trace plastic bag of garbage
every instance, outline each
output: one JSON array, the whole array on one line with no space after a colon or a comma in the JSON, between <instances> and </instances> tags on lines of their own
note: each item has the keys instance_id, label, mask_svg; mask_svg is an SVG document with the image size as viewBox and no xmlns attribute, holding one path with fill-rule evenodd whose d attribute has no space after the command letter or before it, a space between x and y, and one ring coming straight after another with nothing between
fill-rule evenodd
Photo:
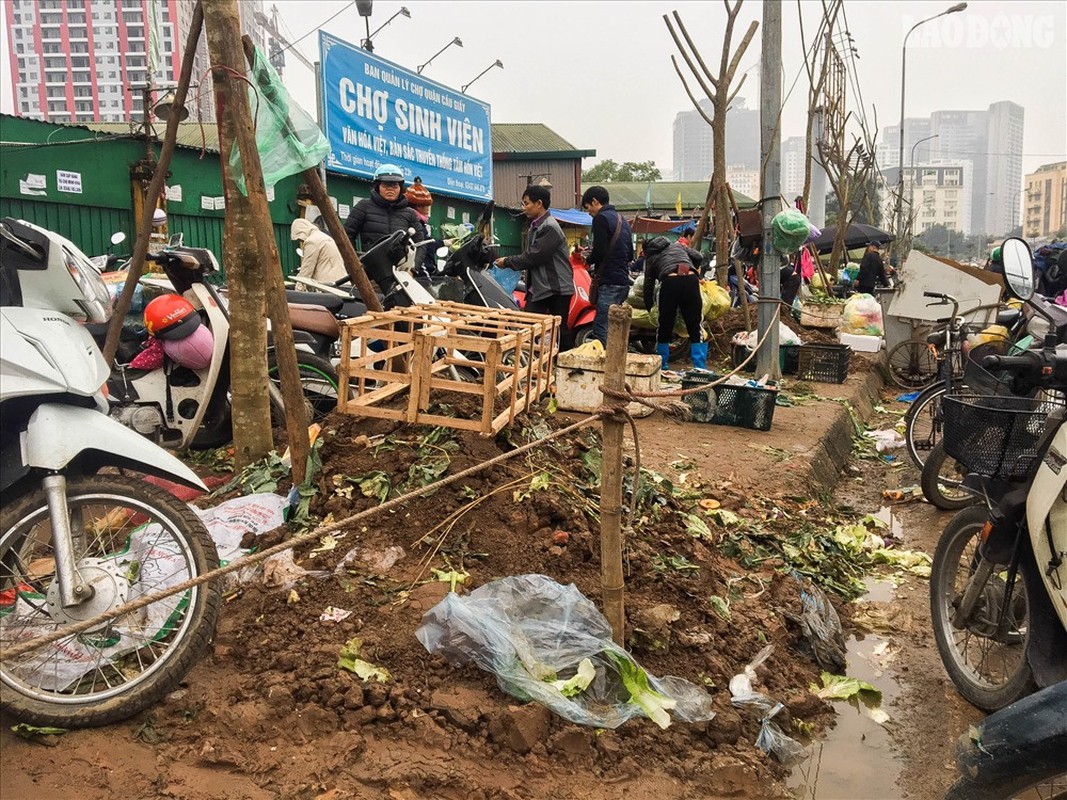
<instances>
[{"instance_id":1,"label":"plastic bag of garbage","mask_svg":"<svg viewBox=\"0 0 1067 800\"><path fill-rule=\"evenodd\" d=\"M484 585L464 597L452 593L425 614L416 636L429 653L440 653L452 663L473 663L496 676L499 688L522 701L535 700L572 723L613 729L634 716L646 716L662 727L668 727L672 716L692 723L713 719L712 698L703 688L677 677L658 678L645 671L626 651L613 642L610 625L598 609L571 584L564 586L543 575L510 576Z\"/></svg>"},{"instance_id":2,"label":"plastic bag of garbage","mask_svg":"<svg viewBox=\"0 0 1067 800\"><path fill-rule=\"evenodd\" d=\"M800 743L785 734L781 729L772 719L783 708L783 704L777 703L761 721L761 729L756 741L756 747L775 756L778 761L785 766L792 766L806 758L806 750Z\"/></svg>"},{"instance_id":3,"label":"plastic bag of garbage","mask_svg":"<svg viewBox=\"0 0 1067 800\"><path fill-rule=\"evenodd\" d=\"M870 335L881 336L884 332L881 304L871 295L864 293L858 293L853 295L846 301L839 330L845 333L857 335Z\"/></svg>"},{"instance_id":4,"label":"plastic bag of garbage","mask_svg":"<svg viewBox=\"0 0 1067 800\"><path fill-rule=\"evenodd\" d=\"M705 321L712 322L727 313L731 307L731 299L728 291L714 281L707 280L699 282L702 296L702 316Z\"/></svg>"},{"instance_id":5,"label":"plastic bag of garbage","mask_svg":"<svg viewBox=\"0 0 1067 800\"><path fill-rule=\"evenodd\" d=\"M773 645L766 645L756 656L740 673L731 678L729 685L732 706L741 707L752 707L757 709L765 717L776 704L774 700L765 694L757 692L753 688L757 678L755 670L768 658L773 649Z\"/></svg>"},{"instance_id":6,"label":"plastic bag of garbage","mask_svg":"<svg viewBox=\"0 0 1067 800\"><path fill-rule=\"evenodd\" d=\"M772 221L772 239L775 249L784 254L791 254L797 252L807 241L811 231L811 226L805 215L801 212L794 209L788 209L775 215Z\"/></svg>"},{"instance_id":7,"label":"plastic bag of garbage","mask_svg":"<svg viewBox=\"0 0 1067 800\"><path fill-rule=\"evenodd\" d=\"M644 281L644 274L640 273L636 278L631 286L631 290L626 301L628 305L635 309L646 310L643 293Z\"/></svg>"},{"instance_id":8,"label":"plastic bag of garbage","mask_svg":"<svg viewBox=\"0 0 1067 800\"><path fill-rule=\"evenodd\" d=\"M810 650L816 662L822 669L836 673L843 673L846 666L845 656L846 650L841 624L836 611L823 591L807 580L800 593L801 611L799 615L786 615L799 626L805 643Z\"/></svg>"}]
</instances>

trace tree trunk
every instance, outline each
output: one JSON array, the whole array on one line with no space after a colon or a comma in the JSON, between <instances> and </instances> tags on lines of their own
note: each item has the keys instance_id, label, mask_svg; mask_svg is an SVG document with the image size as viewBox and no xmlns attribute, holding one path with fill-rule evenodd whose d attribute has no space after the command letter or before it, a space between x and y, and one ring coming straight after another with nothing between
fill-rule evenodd
<instances>
[{"instance_id":1,"label":"tree trunk","mask_svg":"<svg viewBox=\"0 0 1067 800\"><path fill-rule=\"evenodd\" d=\"M726 179L726 157L725 148L727 103L725 93L721 91L714 102L715 112L713 118L713 162L712 191L714 199L715 250L716 254L716 280L723 288L728 288L729 258L731 224L729 211L731 207L729 191Z\"/></svg>"},{"instance_id":2,"label":"tree trunk","mask_svg":"<svg viewBox=\"0 0 1067 800\"><path fill-rule=\"evenodd\" d=\"M243 101L246 112L244 124L248 125L246 83L231 77L233 71L240 75L245 73L241 47L239 14L236 0L203 0L204 18L210 57L213 66L213 82L226 209L223 250L230 300L230 370L235 466L239 468L265 457L273 448L269 398L267 384L266 288L260 263L251 200L240 192L228 163L236 137L236 126L241 123L234 110Z\"/></svg>"}]
</instances>

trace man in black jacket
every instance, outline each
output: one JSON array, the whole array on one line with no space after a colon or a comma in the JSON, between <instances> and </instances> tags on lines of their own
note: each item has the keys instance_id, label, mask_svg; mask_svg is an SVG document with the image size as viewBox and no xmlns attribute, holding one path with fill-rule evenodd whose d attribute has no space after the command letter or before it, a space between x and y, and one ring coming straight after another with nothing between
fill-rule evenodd
<instances>
[{"instance_id":1,"label":"man in black jacket","mask_svg":"<svg viewBox=\"0 0 1067 800\"><path fill-rule=\"evenodd\" d=\"M888 280L884 264L877 243L870 242L861 261L856 280L856 288L857 292L874 295L875 286L888 286Z\"/></svg>"},{"instance_id":2,"label":"man in black jacket","mask_svg":"<svg viewBox=\"0 0 1067 800\"><path fill-rule=\"evenodd\" d=\"M593 186L585 191L581 199L582 208L593 216L591 229L593 240L592 252L586 259L598 287L593 335L607 346L608 312L611 305L620 305L625 303L630 287L629 266L634 257L632 233L628 224L610 203L609 192L603 186Z\"/></svg>"},{"instance_id":3,"label":"man in black jacket","mask_svg":"<svg viewBox=\"0 0 1067 800\"><path fill-rule=\"evenodd\" d=\"M409 205L403 193L404 177L400 167L390 164L384 164L375 172L370 196L356 203L345 223L345 230L357 250L364 251L396 231L414 229L413 241L417 243L423 241L425 237L423 226L414 210Z\"/></svg>"},{"instance_id":4,"label":"man in black jacket","mask_svg":"<svg viewBox=\"0 0 1067 800\"><path fill-rule=\"evenodd\" d=\"M662 357L662 370L667 370L671 341L677 314L681 312L690 340L690 357L694 369L706 369L708 343L702 340L702 318L703 302L697 270L703 255L676 242L672 243L665 237L659 236L645 242L644 299L646 308L651 310L656 301L659 307L659 321L656 352ZM656 298L656 282L660 282L658 302Z\"/></svg>"}]
</instances>

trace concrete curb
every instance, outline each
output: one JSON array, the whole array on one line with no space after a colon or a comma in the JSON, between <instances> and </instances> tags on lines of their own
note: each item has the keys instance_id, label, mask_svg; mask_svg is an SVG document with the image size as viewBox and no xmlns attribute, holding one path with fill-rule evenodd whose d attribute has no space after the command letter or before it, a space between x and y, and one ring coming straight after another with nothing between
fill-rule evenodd
<instances>
[{"instance_id":1,"label":"concrete curb","mask_svg":"<svg viewBox=\"0 0 1067 800\"><path fill-rule=\"evenodd\" d=\"M853 383L846 383L844 396L840 398L843 402L835 403L838 407L827 432L814 447L810 457L808 483L813 491L827 491L836 487L851 452L854 433L854 423L844 402L850 404L858 421L867 422L874 414L874 406L881 402L881 391L884 385L884 354L874 362L864 378Z\"/></svg>"}]
</instances>

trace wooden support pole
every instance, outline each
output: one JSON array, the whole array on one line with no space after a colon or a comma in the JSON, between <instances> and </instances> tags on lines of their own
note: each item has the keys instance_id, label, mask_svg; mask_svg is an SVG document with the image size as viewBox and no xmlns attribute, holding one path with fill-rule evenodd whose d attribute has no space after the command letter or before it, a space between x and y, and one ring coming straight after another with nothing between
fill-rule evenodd
<instances>
[{"instance_id":1,"label":"wooden support pole","mask_svg":"<svg viewBox=\"0 0 1067 800\"><path fill-rule=\"evenodd\" d=\"M177 111L184 106L191 79L192 70L204 18L202 5L199 1L195 6L181 63L181 70L172 107L174 112L169 116L159 158L146 194L147 198L158 198L162 193L176 141L180 115ZM117 351L123 321L130 307L138 282L142 275L149 244L154 209L154 204L145 202L141 212L141 222L123 290L118 299L110 320L103 352L104 359L110 367Z\"/></svg>"},{"instance_id":2,"label":"wooden support pole","mask_svg":"<svg viewBox=\"0 0 1067 800\"><path fill-rule=\"evenodd\" d=\"M312 198L326 222L329 231L340 251L343 261L354 286L358 289L364 304L372 311L383 311L382 305L363 268L359 258L329 198L317 169L308 169L302 174Z\"/></svg>"},{"instance_id":3,"label":"wooden support pole","mask_svg":"<svg viewBox=\"0 0 1067 800\"><path fill-rule=\"evenodd\" d=\"M613 639L619 646L624 646L625 624L621 518L623 495L623 442L626 424L622 418L604 417L602 421L603 433L600 510L601 526L601 559L602 593L605 616L612 628ZM625 390L626 355L631 316L629 305L612 305L609 310L608 330L604 382L604 389L619 391ZM604 404L618 404L618 400L604 395Z\"/></svg>"}]
</instances>

